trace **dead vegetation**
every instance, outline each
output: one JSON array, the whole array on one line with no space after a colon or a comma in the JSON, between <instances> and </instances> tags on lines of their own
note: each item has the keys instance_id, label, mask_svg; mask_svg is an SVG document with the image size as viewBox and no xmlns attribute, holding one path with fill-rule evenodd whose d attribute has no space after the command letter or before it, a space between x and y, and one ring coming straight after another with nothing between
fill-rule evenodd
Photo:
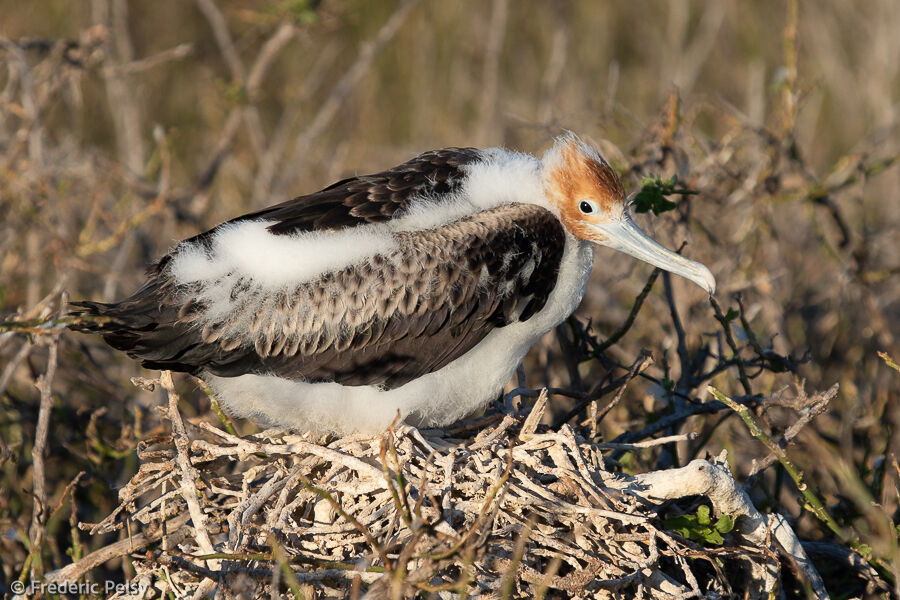
<instances>
[{"instance_id":1,"label":"dead vegetation","mask_svg":"<svg viewBox=\"0 0 900 600\"><path fill-rule=\"evenodd\" d=\"M853 43L839 50L825 39L864 38L876 57L900 55L890 0L848 13L836 3L818 11L790 2L778 25L733 1L703 12L673 3L660 45L692 59L659 66L682 90L663 97L653 116L631 86L657 79L601 54L605 92L598 107L585 82L597 87L592 64L583 64L584 28L632 23L639 31L653 19L576 2L559 9L532 7L548 31L531 32L519 4L495 0L469 22L429 2L372 3L364 18L336 3L273 3L265 10L205 0L163 29L141 27L155 13L120 0L95 0L79 29L58 37L0 31L0 247L0 467L0 564L8 595L12 581L135 582L142 597L186 597L223 589L228 597L434 596L646 598L811 596L895 597L898 584L896 420L900 386L896 337L900 313L896 63L867 63ZM721 284L714 300L627 258L602 254L582 310L532 351L515 385L484 415L443 431L416 431L400 424L378 439L316 439L229 422L192 379L133 389L137 366L91 339L63 333L66 294L108 301L133 290L143 267L174 242L220 220L352 173L385 167L432 146L483 142L537 151L565 125L597 143L632 190L662 211L643 224L661 241L709 265ZM775 53L745 65L723 38L743 22ZM480 54L438 64L446 49L415 31L467 31ZM503 59L532 46L548 57L530 72ZM397 100L397 77L424 78L435 71L444 75ZM744 90L746 104L720 91L729 86ZM773 71L769 89L758 69Z\"/></svg>"},{"instance_id":2,"label":"dead vegetation","mask_svg":"<svg viewBox=\"0 0 900 600\"><path fill-rule=\"evenodd\" d=\"M119 506L101 523L80 525L92 535L139 529L143 535L100 549L47 576L48 581L78 581L103 562L129 553L135 572L131 582L145 597L170 592L182 597L219 588L227 595L265 597L282 588L298 597L358 595L367 588L366 597L408 597L420 592L526 598L550 595L657 598L730 596L737 590L752 590L750 597L768 597L779 585L782 560L795 569L819 598L826 595L823 584L784 517L760 514L729 472L724 453L713 461L697 459L680 469L626 476L609 452L640 451L692 438L681 434L637 443L591 443L585 429L565 424L555 430L541 425L548 400L544 391L527 413L502 413L465 422L444 430L419 430L403 425L379 438L312 439L285 431L265 431L241 438L204 422L197 426L184 423L170 374L164 372L161 381L170 398L166 417L173 431L138 443L139 471L119 493ZM715 514L737 519L736 525L719 526L718 547L706 547L665 529L665 501L693 497L708 499ZM798 408L827 404L837 390L798 403ZM865 571L878 584L877 573Z\"/></svg>"}]
</instances>

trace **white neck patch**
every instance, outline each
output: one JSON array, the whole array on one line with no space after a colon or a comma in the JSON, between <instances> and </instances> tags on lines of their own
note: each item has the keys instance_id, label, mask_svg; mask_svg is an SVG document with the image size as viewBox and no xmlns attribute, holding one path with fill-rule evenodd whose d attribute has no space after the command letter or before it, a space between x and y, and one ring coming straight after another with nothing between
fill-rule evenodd
<instances>
[{"instance_id":1,"label":"white neck patch","mask_svg":"<svg viewBox=\"0 0 900 600\"><path fill-rule=\"evenodd\" d=\"M200 243L185 245L177 250L171 264L171 272L178 283L193 283L218 280L230 274L246 277L262 288L271 290L291 286L314 279L324 274L364 260L376 254L387 254L396 248L396 241L387 227L381 224L361 226L333 232L307 232L291 235L276 235L267 230L270 222L255 220L223 225L213 234L209 251Z\"/></svg>"},{"instance_id":2,"label":"white neck patch","mask_svg":"<svg viewBox=\"0 0 900 600\"><path fill-rule=\"evenodd\" d=\"M407 209L388 222L362 225L337 231L320 232L316 231L285 235L271 233L266 229L271 223L264 220L243 221L222 225L212 234L209 249L201 243L182 244L175 250L170 267L172 275L179 284L205 283L211 286L225 278L244 278L266 291L290 288L351 265L360 263L378 254L386 255L398 248L394 233L432 229L451 223L467 216L505 204L516 203L536 204L555 212L544 196L541 161L529 155L493 148L482 152L483 160L464 166L466 178L461 189L451 197L422 196L411 198Z\"/></svg>"}]
</instances>

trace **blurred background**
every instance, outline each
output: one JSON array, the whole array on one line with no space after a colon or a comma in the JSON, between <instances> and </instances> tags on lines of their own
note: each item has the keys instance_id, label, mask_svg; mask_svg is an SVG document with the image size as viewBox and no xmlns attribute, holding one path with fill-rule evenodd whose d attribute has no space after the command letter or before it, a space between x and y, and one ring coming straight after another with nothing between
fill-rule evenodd
<instances>
[{"instance_id":1,"label":"blurred background","mask_svg":"<svg viewBox=\"0 0 900 600\"><path fill-rule=\"evenodd\" d=\"M838 522L840 536L804 511L795 485L775 466L754 479L752 491L759 507L788 515L804 538L845 548L852 539L869 545L884 578L897 577L897 438L900 375L878 352L900 360L900 186L898 119L900 108L900 4L896 0L599 2L592 0L504 0L453 2L395 0L247 1L0 0L0 314L21 324L0 329L0 559L6 580L40 562L47 571L111 540L83 533L69 523L100 520L116 505L116 491L137 469L134 446L161 427L153 410L161 396L132 387L129 377L150 373L86 335L49 335L36 324L58 313L60 294L109 302L129 294L141 283L144 269L181 239L241 213L318 189L340 178L382 170L429 149L450 146L502 146L539 154L567 129L600 147L633 193L647 176L673 177L694 195L674 195L675 210L639 219L659 241L707 264L717 277L722 311L732 309L726 334L703 292L680 280L656 281L628 332L599 356L590 356L587 328L601 341L623 324L653 269L602 249L578 320L543 339L524 365L527 386L587 390L625 372L645 348L655 359L600 425L600 436L609 440L709 398L707 383L735 396L790 400L841 385L828 410L797 434L789 453ZM739 480L767 452L732 414L685 417L671 431L700 431L700 441L623 460L634 471L676 464L725 448ZM44 505L35 511L33 458L41 395L34 382L55 362L46 450ZM762 403L757 415L777 436L799 417L789 407ZM182 381L189 415L210 419L209 401L193 381ZM734 336L746 373L742 380L727 334ZM573 406L563 394L552 400L558 416ZM127 561L106 567L128 574Z\"/></svg>"}]
</instances>

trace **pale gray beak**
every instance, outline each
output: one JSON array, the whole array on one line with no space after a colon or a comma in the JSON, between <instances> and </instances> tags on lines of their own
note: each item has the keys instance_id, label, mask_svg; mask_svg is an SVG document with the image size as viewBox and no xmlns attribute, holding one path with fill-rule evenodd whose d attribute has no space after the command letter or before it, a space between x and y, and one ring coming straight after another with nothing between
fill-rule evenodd
<instances>
[{"instance_id":1,"label":"pale gray beak","mask_svg":"<svg viewBox=\"0 0 900 600\"><path fill-rule=\"evenodd\" d=\"M662 269L681 276L696 283L710 294L715 292L716 285L715 278L707 267L701 263L689 260L659 244L640 229L626 212L620 221L602 225L590 225L602 235L602 239L596 239L597 243L628 254Z\"/></svg>"}]
</instances>

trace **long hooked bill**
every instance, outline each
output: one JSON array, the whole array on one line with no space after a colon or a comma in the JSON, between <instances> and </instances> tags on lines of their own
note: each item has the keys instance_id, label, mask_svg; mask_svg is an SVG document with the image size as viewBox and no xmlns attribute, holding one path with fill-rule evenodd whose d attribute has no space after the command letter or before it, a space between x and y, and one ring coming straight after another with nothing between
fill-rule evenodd
<instances>
[{"instance_id":1,"label":"long hooked bill","mask_svg":"<svg viewBox=\"0 0 900 600\"><path fill-rule=\"evenodd\" d=\"M662 269L681 276L695 283L712 294L715 292L716 284L714 276L706 266L698 262L690 260L662 246L649 236L635 224L627 212L621 220L603 225L590 225L602 234L596 242L597 243L628 254Z\"/></svg>"}]
</instances>

